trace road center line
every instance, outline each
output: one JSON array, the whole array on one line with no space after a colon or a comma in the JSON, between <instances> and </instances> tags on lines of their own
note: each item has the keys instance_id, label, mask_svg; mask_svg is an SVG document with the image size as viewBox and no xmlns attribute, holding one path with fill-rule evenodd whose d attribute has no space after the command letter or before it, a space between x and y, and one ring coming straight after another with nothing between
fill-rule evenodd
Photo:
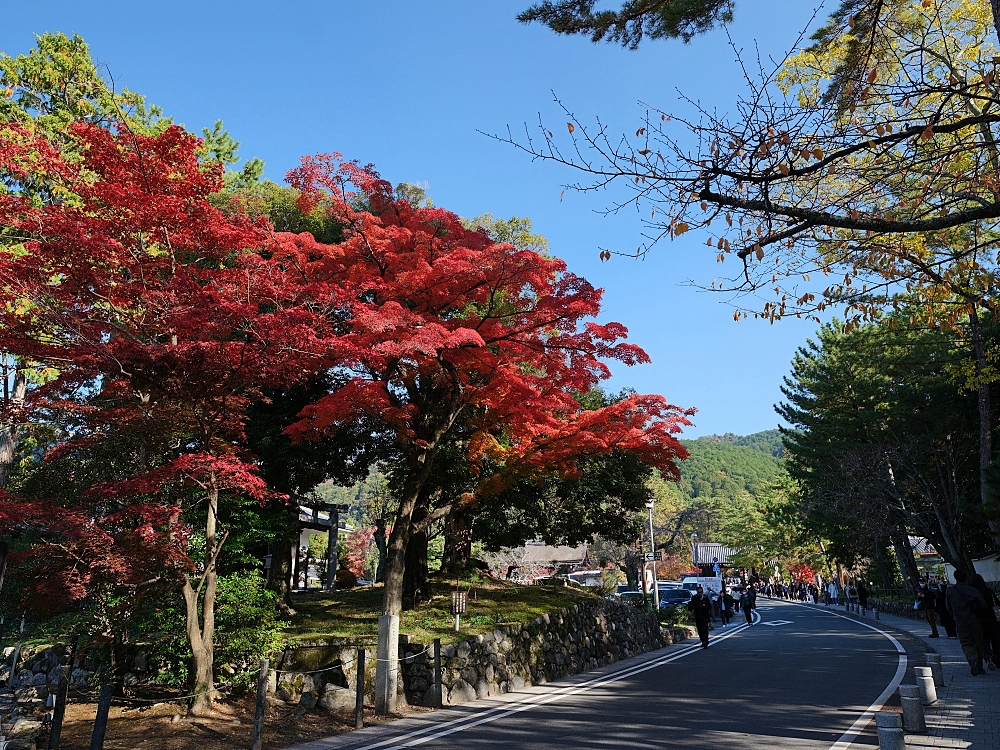
<instances>
[{"instance_id":1,"label":"road center line","mask_svg":"<svg viewBox=\"0 0 1000 750\"><path fill-rule=\"evenodd\" d=\"M644 664L626 668L607 676L598 677L577 686L567 686L541 696L536 700L519 701L510 706L498 706L473 716L462 717L437 725L427 727L399 737L364 746L356 750L374 750L385 747L389 750L394 750L421 745L428 741L466 730L575 695L608 685L674 661L701 650L701 644L682 648L677 652ZM747 629L750 625L740 625L724 635L712 639L712 644L734 636ZM760 623L760 615L754 612L755 623Z\"/></svg>"}]
</instances>

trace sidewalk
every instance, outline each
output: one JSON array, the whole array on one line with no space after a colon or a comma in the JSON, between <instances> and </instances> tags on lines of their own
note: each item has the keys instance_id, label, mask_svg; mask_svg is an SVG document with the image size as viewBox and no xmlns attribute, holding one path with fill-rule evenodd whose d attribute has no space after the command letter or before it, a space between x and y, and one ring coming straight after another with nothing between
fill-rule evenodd
<instances>
[{"instance_id":1,"label":"sidewalk","mask_svg":"<svg viewBox=\"0 0 1000 750\"><path fill-rule=\"evenodd\" d=\"M997 750L1000 746L1000 669L973 678L957 639L947 639L944 629L939 625L940 639L929 638L929 625L925 622L880 613L880 619L876 622L870 609L867 616L847 615L872 624L881 624L910 634L919 640L930 650L940 654L944 675L944 686L937 688L937 705L924 707L928 731L926 735L906 734L907 748L955 748L977 750ZM844 608L831 606L829 609L845 615Z\"/></svg>"}]
</instances>

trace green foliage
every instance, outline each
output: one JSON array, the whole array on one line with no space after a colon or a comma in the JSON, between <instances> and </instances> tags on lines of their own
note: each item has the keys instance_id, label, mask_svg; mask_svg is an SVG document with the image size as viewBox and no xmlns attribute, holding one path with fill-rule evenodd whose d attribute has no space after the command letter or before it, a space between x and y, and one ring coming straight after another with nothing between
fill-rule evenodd
<instances>
[{"instance_id":1,"label":"green foliage","mask_svg":"<svg viewBox=\"0 0 1000 750\"><path fill-rule=\"evenodd\" d=\"M962 392L952 377L951 366L964 355L962 342L952 334L934 330L910 330L892 317L879 325L869 325L845 334L837 324L822 327L817 340L800 349L793 362L793 371L783 390L786 400L778 410L799 431L785 435L789 470L801 488L802 507L808 526L818 535L830 540L832 553L845 563L866 557L892 533L926 536L952 564L962 565L970 552L985 552L989 545L976 515L979 494L976 395Z\"/></svg>"},{"instance_id":2,"label":"green foliage","mask_svg":"<svg viewBox=\"0 0 1000 750\"><path fill-rule=\"evenodd\" d=\"M675 604L659 608L658 617L659 623L664 627L679 627L693 624L693 619L686 605L680 604Z\"/></svg>"},{"instance_id":3,"label":"green foliage","mask_svg":"<svg viewBox=\"0 0 1000 750\"><path fill-rule=\"evenodd\" d=\"M532 231L533 227L531 219L526 217L512 217L506 220L496 218L490 213L486 213L471 219L462 219L462 225L469 229L478 229L484 232L494 241L500 243L508 243L519 249L531 250L549 257L549 241L542 235Z\"/></svg>"},{"instance_id":4,"label":"green foliage","mask_svg":"<svg viewBox=\"0 0 1000 750\"><path fill-rule=\"evenodd\" d=\"M781 429L772 429L745 436L740 436L733 433L726 433L722 435L713 435L698 439L702 441L715 441L753 448L780 459L784 452L784 446Z\"/></svg>"},{"instance_id":5,"label":"green foliage","mask_svg":"<svg viewBox=\"0 0 1000 750\"><path fill-rule=\"evenodd\" d=\"M52 138L64 139L72 122L85 121L105 127L124 119L133 130L149 134L160 132L171 123L157 106L148 107L143 96L125 89L118 93L98 71L87 45L80 36L69 37L60 33L48 33L36 36L37 44L28 54L15 57L0 52L0 88L7 91L0 98L0 120L34 125Z\"/></svg>"},{"instance_id":6,"label":"green foliage","mask_svg":"<svg viewBox=\"0 0 1000 750\"><path fill-rule=\"evenodd\" d=\"M618 11L608 10L593 11L597 0L545 0L518 15L518 20L524 23L540 21L559 34L587 34L595 44L605 38L630 49L636 49L643 38L680 38L687 42L718 24L732 22L735 0L626 0Z\"/></svg>"},{"instance_id":7,"label":"green foliage","mask_svg":"<svg viewBox=\"0 0 1000 750\"><path fill-rule=\"evenodd\" d=\"M256 664L260 658L271 656L282 647L285 623L280 619L276 605L276 594L264 588L264 580L258 573L236 573L219 578L216 612L215 652L219 681L238 690L247 690L254 684ZM159 681L172 685L188 684L191 653L185 634L185 615L183 601L174 600L150 613L139 628L152 639L148 652L152 661L161 665Z\"/></svg>"}]
</instances>

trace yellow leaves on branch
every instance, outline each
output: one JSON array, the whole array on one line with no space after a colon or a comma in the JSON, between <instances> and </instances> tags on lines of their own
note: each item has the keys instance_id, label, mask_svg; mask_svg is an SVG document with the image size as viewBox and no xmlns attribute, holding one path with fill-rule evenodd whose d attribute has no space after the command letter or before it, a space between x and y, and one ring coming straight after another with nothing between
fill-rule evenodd
<instances>
[{"instance_id":1,"label":"yellow leaves on branch","mask_svg":"<svg viewBox=\"0 0 1000 750\"><path fill-rule=\"evenodd\" d=\"M689 227L687 223L683 222L679 222L674 225L674 235L678 236L688 231Z\"/></svg>"}]
</instances>

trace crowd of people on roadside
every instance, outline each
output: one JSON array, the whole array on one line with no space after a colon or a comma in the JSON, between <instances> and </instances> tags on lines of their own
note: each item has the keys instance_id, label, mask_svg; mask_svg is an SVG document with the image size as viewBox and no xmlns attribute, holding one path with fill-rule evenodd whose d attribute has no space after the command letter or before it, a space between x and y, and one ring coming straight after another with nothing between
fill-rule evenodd
<instances>
[{"instance_id":1,"label":"crowd of people on roadside","mask_svg":"<svg viewBox=\"0 0 1000 750\"><path fill-rule=\"evenodd\" d=\"M709 631L712 627L712 620L721 620L723 627L727 627L734 617L736 612L742 611L748 625L752 625L752 614L756 606L757 591L753 584L748 584L735 595L728 590L717 592L713 590L706 591L699 585L687 606L694 618L696 627L703 648L708 648L709 640Z\"/></svg>"},{"instance_id":2,"label":"crowd of people on roadside","mask_svg":"<svg viewBox=\"0 0 1000 750\"><path fill-rule=\"evenodd\" d=\"M1000 599L978 572L972 575L957 569L954 573L955 583L950 585L933 577L921 579L914 605L931 628L930 638L940 638L939 623L948 637L958 639L974 675L985 674L986 669L994 670L1000 658ZM867 610L869 593L862 581L850 581L843 588L834 580L821 588L813 582L750 582L740 591L706 591L699 585L687 606L692 613L703 648L708 648L710 631L713 621L721 621L723 627L728 626L738 612L742 612L749 626L752 622L758 591L769 597L817 604L822 600L825 605L850 605Z\"/></svg>"}]
</instances>

